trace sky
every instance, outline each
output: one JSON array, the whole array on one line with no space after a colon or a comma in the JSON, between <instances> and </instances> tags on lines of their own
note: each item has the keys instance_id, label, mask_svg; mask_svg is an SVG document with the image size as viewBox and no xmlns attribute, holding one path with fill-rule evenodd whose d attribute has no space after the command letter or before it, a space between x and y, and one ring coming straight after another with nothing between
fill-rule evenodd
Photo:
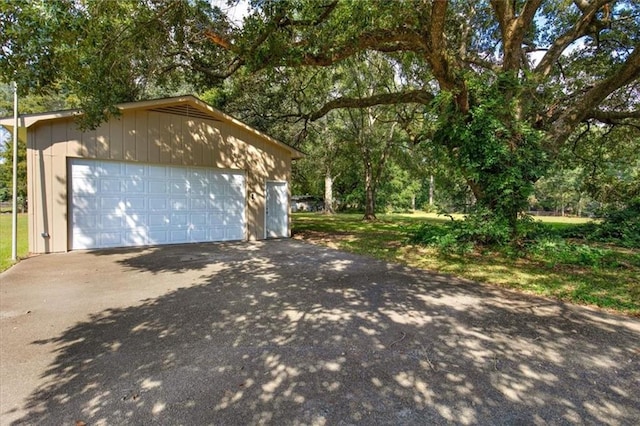
<instances>
[{"instance_id":1,"label":"sky","mask_svg":"<svg viewBox=\"0 0 640 426\"><path fill-rule=\"evenodd\" d=\"M241 26L243 18L247 16L250 8L248 0L211 0L211 4L214 6L218 6L222 11L227 13L227 15L232 23L237 26ZM229 1L231 1L232 5L228 5Z\"/></svg>"}]
</instances>

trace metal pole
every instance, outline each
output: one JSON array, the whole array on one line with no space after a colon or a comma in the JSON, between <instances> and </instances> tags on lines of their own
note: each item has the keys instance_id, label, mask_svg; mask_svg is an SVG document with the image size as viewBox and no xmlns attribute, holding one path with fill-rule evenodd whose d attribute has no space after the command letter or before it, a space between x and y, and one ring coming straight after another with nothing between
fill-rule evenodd
<instances>
[{"instance_id":1,"label":"metal pole","mask_svg":"<svg viewBox=\"0 0 640 426\"><path fill-rule=\"evenodd\" d=\"M13 261L17 260L17 173L18 151L18 105L17 82L14 82L14 117L13 140L13 169L12 206L12 259Z\"/></svg>"}]
</instances>

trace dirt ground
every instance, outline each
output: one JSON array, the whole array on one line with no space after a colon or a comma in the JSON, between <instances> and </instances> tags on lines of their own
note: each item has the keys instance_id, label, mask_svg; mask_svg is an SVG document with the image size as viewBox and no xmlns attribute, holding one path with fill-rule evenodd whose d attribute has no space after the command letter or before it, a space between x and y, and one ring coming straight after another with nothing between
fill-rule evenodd
<instances>
[{"instance_id":1,"label":"dirt ground","mask_svg":"<svg viewBox=\"0 0 640 426\"><path fill-rule=\"evenodd\" d=\"M514 293L292 240L253 243L201 244L46 255L27 259L0 275L0 424L150 424L488 424L636 424L640 416L640 320Z\"/></svg>"}]
</instances>

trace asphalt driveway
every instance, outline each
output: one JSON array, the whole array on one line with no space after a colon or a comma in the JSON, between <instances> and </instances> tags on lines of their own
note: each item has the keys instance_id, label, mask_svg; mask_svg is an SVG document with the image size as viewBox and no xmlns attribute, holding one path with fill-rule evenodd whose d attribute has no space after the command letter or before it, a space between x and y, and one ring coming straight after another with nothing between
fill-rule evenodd
<instances>
[{"instance_id":1,"label":"asphalt driveway","mask_svg":"<svg viewBox=\"0 0 640 426\"><path fill-rule=\"evenodd\" d=\"M0 424L77 424L263 424L637 424L640 412L640 324L638 320L518 294L290 240L255 243L205 244L94 252L77 252L28 258L0 276Z\"/></svg>"}]
</instances>

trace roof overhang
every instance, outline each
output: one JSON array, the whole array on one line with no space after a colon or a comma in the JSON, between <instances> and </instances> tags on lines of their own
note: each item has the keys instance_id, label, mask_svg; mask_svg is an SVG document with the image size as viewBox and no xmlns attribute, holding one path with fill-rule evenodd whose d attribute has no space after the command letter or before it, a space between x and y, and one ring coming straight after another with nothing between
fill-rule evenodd
<instances>
[{"instance_id":1,"label":"roof overhang","mask_svg":"<svg viewBox=\"0 0 640 426\"><path fill-rule=\"evenodd\" d=\"M196 118L212 120L227 123L244 130L256 136L290 152L292 159L298 159L304 156L302 152L238 120L233 117L218 110L193 95L124 103L115 106L122 112L136 110L148 110L174 114ZM62 119L75 118L83 113L79 110L65 110L43 113L21 115L19 119L19 128L28 128L38 123ZM14 117L0 118L0 125L12 132L14 124Z\"/></svg>"}]
</instances>

